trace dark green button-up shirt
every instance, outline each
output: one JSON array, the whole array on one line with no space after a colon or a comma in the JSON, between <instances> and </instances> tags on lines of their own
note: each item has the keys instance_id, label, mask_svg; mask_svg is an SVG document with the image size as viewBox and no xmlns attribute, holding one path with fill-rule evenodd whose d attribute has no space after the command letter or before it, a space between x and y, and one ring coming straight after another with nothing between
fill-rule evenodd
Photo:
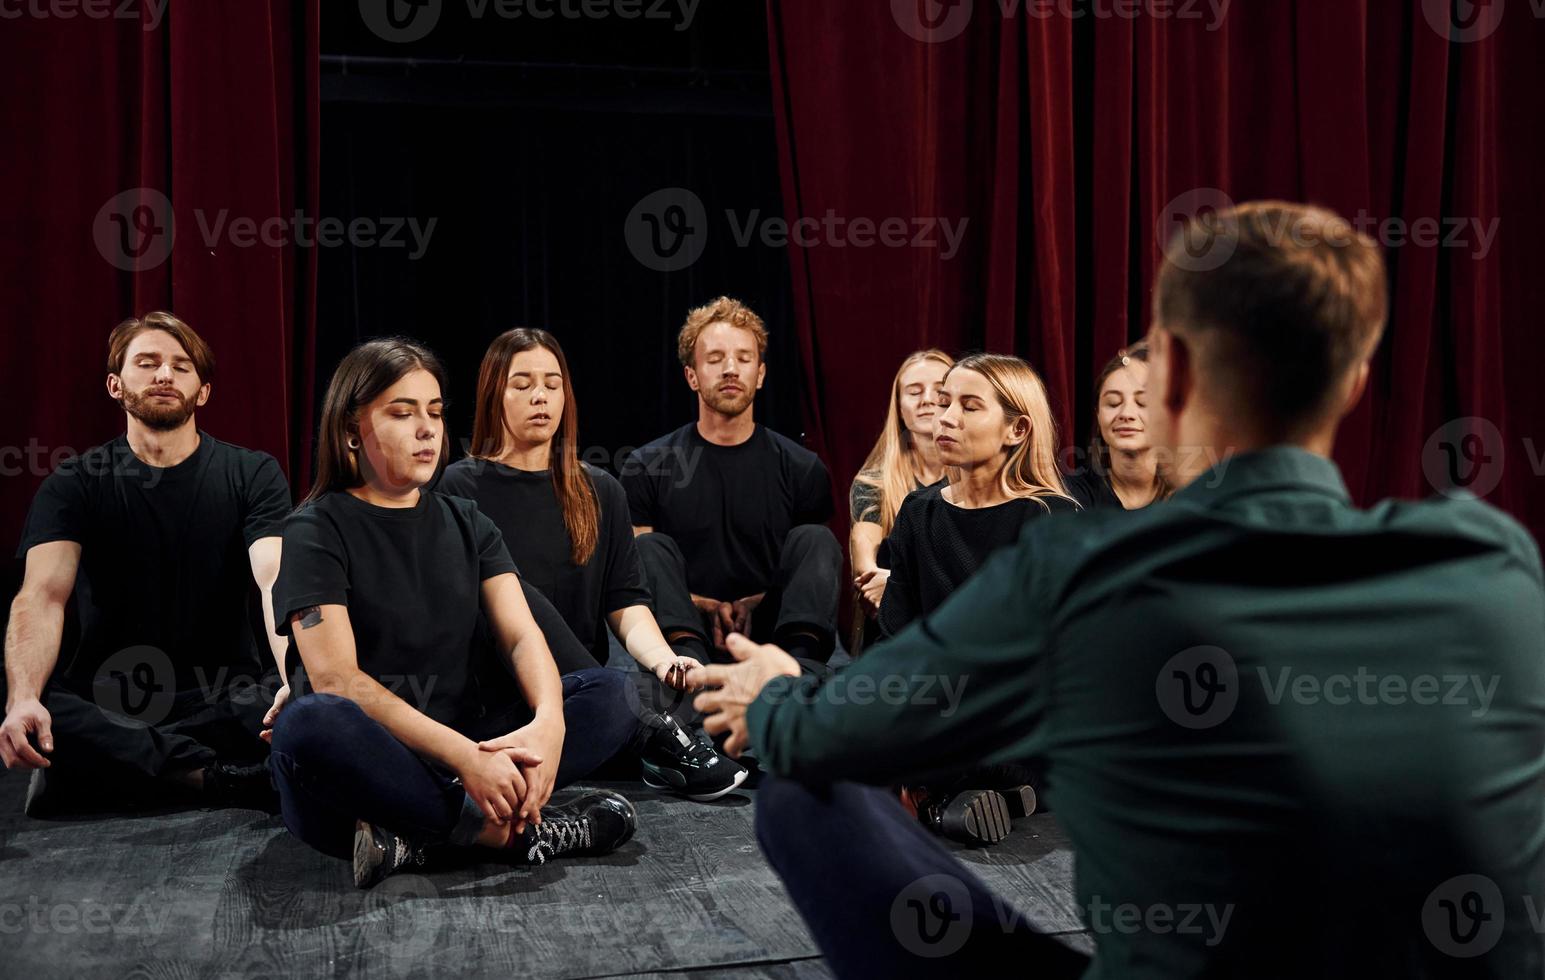
<instances>
[{"instance_id":1,"label":"dark green button-up shirt","mask_svg":"<svg viewBox=\"0 0 1545 980\"><path fill-rule=\"evenodd\" d=\"M1227 459L1161 504L1136 512L1100 511L1037 519L940 608L821 685L810 677L776 679L749 709L750 740L765 768L804 781L887 782L978 762L1038 760L1046 772L1042 791L1075 844L1077 900L1099 950L1091 977L1421 976L1434 975L1541 976L1545 907L1545 590L1538 547L1520 524L1473 498L1354 507L1332 461L1295 448L1277 447Z\"/></svg>"}]
</instances>

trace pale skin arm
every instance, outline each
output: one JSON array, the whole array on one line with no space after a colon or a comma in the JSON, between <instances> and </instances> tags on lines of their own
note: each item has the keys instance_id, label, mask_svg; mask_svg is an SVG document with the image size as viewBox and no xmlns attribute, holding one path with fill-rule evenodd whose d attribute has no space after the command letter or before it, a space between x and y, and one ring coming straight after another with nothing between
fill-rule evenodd
<instances>
[{"instance_id":1,"label":"pale skin arm","mask_svg":"<svg viewBox=\"0 0 1545 980\"><path fill-rule=\"evenodd\" d=\"M5 645L7 688L6 716L0 727L0 757L8 768L47 768L50 764L44 754L52 752L51 716L40 701L43 688L57 663L67 601L74 586L82 545L69 541L55 541L35 546L27 551L23 584L11 606ZM28 743L29 733L36 738L38 750Z\"/></svg>"},{"instance_id":2,"label":"pale skin arm","mask_svg":"<svg viewBox=\"0 0 1545 980\"><path fill-rule=\"evenodd\" d=\"M411 750L447 765L461 776L466 791L490 821L502 825L518 812L527 793L524 779L508 753L480 751L476 743L419 711L359 669L353 630L346 606L328 604L294 612L289 623L314 691L348 698Z\"/></svg>"},{"instance_id":3,"label":"pale skin arm","mask_svg":"<svg viewBox=\"0 0 1545 980\"><path fill-rule=\"evenodd\" d=\"M669 646L649 608L644 605L633 605L608 613L605 619L613 633L638 663L659 678L661 682L677 689L686 690L685 676L687 671L703 666L697 660L685 657L677 657Z\"/></svg>"},{"instance_id":4,"label":"pale skin arm","mask_svg":"<svg viewBox=\"0 0 1545 980\"><path fill-rule=\"evenodd\" d=\"M878 549L884 538L882 527L878 524L866 521L853 524L850 534L850 557L854 575L854 586L860 591L862 604L866 615L876 616L889 578L889 570L877 567Z\"/></svg>"},{"instance_id":5,"label":"pale skin arm","mask_svg":"<svg viewBox=\"0 0 1545 980\"><path fill-rule=\"evenodd\" d=\"M532 616L516 574L504 572L482 582L482 602L500 650L508 650L510 668L535 717L531 723L509 734L477 744L480 750L491 753L514 751L536 758L540 761L527 764L523 771L528 791L518 813L517 832L523 831L526 819L541 823L540 811L553 791L566 732L562 684L547 642Z\"/></svg>"},{"instance_id":6,"label":"pale skin arm","mask_svg":"<svg viewBox=\"0 0 1545 980\"><path fill-rule=\"evenodd\" d=\"M853 523L850 533L850 560L855 576L875 570L877 566L878 549L883 539L883 529L879 524L865 521Z\"/></svg>"},{"instance_id":7,"label":"pale skin arm","mask_svg":"<svg viewBox=\"0 0 1545 980\"><path fill-rule=\"evenodd\" d=\"M257 539L249 548L249 560L255 581L260 591L265 630L270 650L277 668L281 683L288 687L285 675L285 657L289 642L277 633L273 605L272 590L279 574L282 549L282 539L279 535Z\"/></svg>"}]
</instances>

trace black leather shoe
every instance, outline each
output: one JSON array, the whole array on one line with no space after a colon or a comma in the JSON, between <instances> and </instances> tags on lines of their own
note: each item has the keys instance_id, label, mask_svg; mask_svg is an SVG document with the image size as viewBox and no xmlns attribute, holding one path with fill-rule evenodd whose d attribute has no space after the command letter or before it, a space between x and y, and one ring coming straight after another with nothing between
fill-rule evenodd
<instances>
[{"instance_id":1,"label":"black leather shoe","mask_svg":"<svg viewBox=\"0 0 1545 980\"><path fill-rule=\"evenodd\" d=\"M266 764L240 765L217 762L203 769L203 785L201 801L205 806L247 808L273 813L279 813L279 798Z\"/></svg>"},{"instance_id":2,"label":"black leather shoe","mask_svg":"<svg viewBox=\"0 0 1545 980\"><path fill-rule=\"evenodd\" d=\"M423 865L424 859L423 852L401 836L359 819L356 823L353 857L353 877L357 888L369 888L408 864Z\"/></svg>"},{"instance_id":3,"label":"black leather shoe","mask_svg":"<svg viewBox=\"0 0 1545 980\"><path fill-rule=\"evenodd\" d=\"M636 830L637 816L634 806L620 794L609 791L593 791L564 803L543 808L541 825L528 825L523 843L527 864L540 865L552 858L564 855L600 855L610 853L628 841Z\"/></svg>"},{"instance_id":4,"label":"black leather shoe","mask_svg":"<svg viewBox=\"0 0 1545 980\"><path fill-rule=\"evenodd\" d=\"M747 770L727 757L719 754L709 740L693 738L671 716L662 714L652 719L647 737L639 751L643 772L643 781L653 788L670 790L695 801L706 802L719 798L737 788L747 778Z\"/></svg>"}]
</instances>

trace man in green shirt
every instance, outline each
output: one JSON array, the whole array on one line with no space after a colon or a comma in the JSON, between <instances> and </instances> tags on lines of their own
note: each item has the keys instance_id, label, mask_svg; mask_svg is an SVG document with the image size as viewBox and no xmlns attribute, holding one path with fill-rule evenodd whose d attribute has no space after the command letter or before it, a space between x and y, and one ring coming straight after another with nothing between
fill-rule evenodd
<instances>
[{"instance_id":1,"label":"man in green shirt","mask_svg":"<svg viewBox=\"0 0 1545 980\"><path fill-rule=\"evenodd\" d=\"M1334 213L1264 202L1192 222L1169 248L1155 287L1147 427L1177 494L1144 511L1099 511L1037 520L934 613L823 683L775 648L733 639L737 664L693 671L710 733L728 732L731 755L752 747L769 775L759 791L757 834L833 969L841 976L955 975L1004 965L1030 977L1541 977L1545 907L1545 590L1538 547L1517 522L1471 497L1355 508L1330 456L1337 425L1361 396L1386 315L1386 275L1377 247ZM911 818L883 786L933 771L1014 760L1042 765L1045 793L1076 848L1076 899L1098 951L1092 960L1036 933Z\"/></svg>"}]
</instances>

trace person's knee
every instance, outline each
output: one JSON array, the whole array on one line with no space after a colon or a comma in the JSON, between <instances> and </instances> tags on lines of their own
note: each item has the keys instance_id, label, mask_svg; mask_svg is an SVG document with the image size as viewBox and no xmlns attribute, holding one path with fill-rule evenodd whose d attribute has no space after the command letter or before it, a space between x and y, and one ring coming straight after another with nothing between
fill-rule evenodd
<instances>
[{"instance_id":1,"label":"person's knee","mask_svg":"<svg viewBox=\"0 0 1545 980\"><path fill-rule=\"evenodd\" d=\"M601 739L619 749L629 741L639 726L639 714L637 708L637 689L628 673L607 668L597 668L577 671L564 675L566 724L571 711L568 704L585 704L586 725L591 737Z\"/></svg>"},{"instance_id":2,"label":"person's knee","mask_svg":"<svg viewBox=\"0 0 1545 980\"><path fill-rule=\"evenodd\" d=\"M635 536L635 545L641 554L650 553L658 556L662 555L684 563L683 553L678 543L668 534L656 531L652 531Z\"/></svg>"},{"instance_id":3,"label":"person's knee","mask_svg":"<svg viewBox=\"0 0 1545 980\"><path fill-rule=\"evenodd\" d=\"M823 525L808 524L795 526L789 532L785 540L784 549L786 554L801 560L814 560L835 568L839 566L842 560L842 548L829 528Z\"/></svg>"},{"instance_id":4,"label":"person's knee","mask_svg":"<svg viewBox=\"0 0 1545 980\"><path fill-rule=\"evenodd\" d=\"M340 695L313 693L289 702L282 709L273 726L272 745L273 753L294 759L309 757L325 746L338 744L344 734L367 717L357 703Z\"/></svg>"},{"instance_id":5,"label":"person's knee","mask_svg":"<svg viewBox=\"0 0 1545 980\"><path fill-rule=\"evenodd\" d=\"M815 788L793 779L782 778L769 774L764 776L757 788L754 821L755 832L764 852L774 859L786 842L796 846L808 846L809 839L807 825L813 820L820 809L829 803L830 787Z\"/></svg>"}]
</instances>

